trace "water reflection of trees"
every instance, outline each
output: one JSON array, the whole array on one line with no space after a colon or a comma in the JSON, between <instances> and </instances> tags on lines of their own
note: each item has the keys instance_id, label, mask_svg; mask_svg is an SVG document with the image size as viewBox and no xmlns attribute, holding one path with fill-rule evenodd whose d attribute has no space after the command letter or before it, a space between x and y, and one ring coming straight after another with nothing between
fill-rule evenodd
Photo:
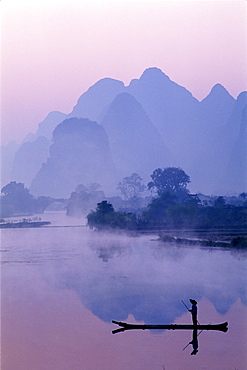
<instances>
[{"instance_id":1,"label":"water reflection of trees","mask_svg":"<svg viewBox=\"0 0 247 370\"><path fill-rule=\"evenodd\" d=\"M192 295L198 302L204 297L211 301L219 313L224 314L240 298L246 306L246 284L244 276L245 266L244 261L233 258L230 253L218 251L210 252L206 250L175 248L161 248L158 243L145 238L118 237L111 235L109 238L97 235L86 242L89 249L80 257L79 253L75 258L52 260L43 265L43 278L57 290L68 289L76 292L83 305L104 321L110 322L113 318L117 320L125 320L131 313L136 320L148 323L171 323L186 312L180 300L185 300Z\"/></svg>"},{"instance_id":2,"label":"water reflection of trees","mask_svg":"<svg viewBox=\"0 0 247 370\"><path fill-rule=\"evenodd\" d=\"M125 244L127 243L122 243L120 238L120 240L113 240L110 242L102 243L102 241L97 241L95 240L91 242L89 242L89 246L91 250L95 251L98 257L98 258L102 259L103 262L107 262L111 259L115 257L126 256L131 254L132 250L131 246L127 245Z\"/></svg>"},{"instance_id":3,"label":"water reflection of trees","mask_svg":"<svg viewBox=\"0 0 247 370\"><path fill-rule=\"evenodd\" d=\"M153 252L152 254L154 258L155 259L159 261L170 260L178 261L181 260L187 256L188 252L185 248L181 247L175 247L175 249L173 245L167 245L162 242L158 243L156 243L151 247Z\"/></svg>"}]
</instances>

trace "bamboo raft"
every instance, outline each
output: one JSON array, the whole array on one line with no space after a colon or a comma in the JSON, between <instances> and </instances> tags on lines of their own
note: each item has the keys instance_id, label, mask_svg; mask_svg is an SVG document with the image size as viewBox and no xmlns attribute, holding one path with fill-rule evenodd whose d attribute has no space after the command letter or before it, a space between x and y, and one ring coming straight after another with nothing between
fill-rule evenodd
<instances>
[{"instance_id":1,"label":"bamboo raft","mask_svg":"<svg viewBox=\"0 0 247 370\"><path fill-rule=\"evenodd\" d=\"M116 324L121 327L120 328L113 330L112 333L115 334L119 332L122 332L126 330L132 330L136 329L143 330L149 329L153 330L155 329L162 330L166 329L167 330L215 330L225 332L227 332L228 328L228 322L226 322L218 324L207 324L203 325L199 324L195 326L196 325L186 324L135 324L131 324L123 322L112 320L112 323Z\"/></svg>"}]
</instances>

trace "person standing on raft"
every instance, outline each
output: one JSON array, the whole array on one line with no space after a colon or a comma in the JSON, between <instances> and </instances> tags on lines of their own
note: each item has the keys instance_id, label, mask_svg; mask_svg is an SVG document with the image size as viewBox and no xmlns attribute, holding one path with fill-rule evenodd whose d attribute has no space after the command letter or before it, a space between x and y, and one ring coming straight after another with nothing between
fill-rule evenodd
<instances>
[{"instance_id":1,"label":"person standing on raft","mask_svg":"<svg viewBox=\"0 0 247 370\"><path fill-rule=\"evenodd\" d=\"M191 299L190 298L191 305L192 303L192 307L189 311L191 312L192 316L192 321L194 326L197 326L197 302L195 300Z\"/></svg>"}]
</instances>

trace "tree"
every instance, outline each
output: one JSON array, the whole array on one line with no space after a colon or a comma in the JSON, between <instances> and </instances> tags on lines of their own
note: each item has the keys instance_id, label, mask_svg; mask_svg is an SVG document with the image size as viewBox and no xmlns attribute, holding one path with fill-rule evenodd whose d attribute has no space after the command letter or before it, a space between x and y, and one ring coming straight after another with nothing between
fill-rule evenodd
<instances>
[{"instance_id":1,"label":"tree","mask_svg":"<svg viewBox=\"0 0 247 370\"><path fill-rule=\"evenodd\" d=\"M114 212L114 209L111 203L105 200L97 204L96 212L97 212L103 215L106 215L111 213Z\"/></svg>"},{"instance_id":2,"label":"tree","mask_svg":"<svg viewBox=\"0 0 247 370\"><path fill-rule=\"evenodd\" d=\"M214 207L224 207L226 204L225 200L223 196L220 196L216 198L214 202Z\"/></svg>"},{"instance_id":3,"label":"tree","mask_svg":"<svg viewBox=\"0 0 247 370\"><path fill-rule=\"evenodd\" d=\"M133 173L131 176L123 178L123 181L118 184L117 189L119 189L123 195L126 200L133 206L138 206L139 204L140 198L140 194L145 191L146 187L142 182L142 178L136 173Z\"/></svg>"},{"instance_id":4,"label":"tree","mask_svg":"<svg viewBox=\"0 0 247 370\"><path fill-rule=\"evenodd\" d=\"M171 194L170 192L163 192L159 197L152 199L151 203L148 205L147 210L143 212L143 216L150 221L148 222L151 223L156 223L158 219L160 221L164 221L167 217L167 209L177 204L176 200L176 196Z\"/></svg>"},{"instance_id":5,"label":"tree","mask_svg":"<svg viewBox=\"0 0 247 370\"><path fill-rule=\"evenodd\" d=\"M33 213L34 209L34 200L33 196L29 192L29 190L25 187L23 183L18 183L14 181L8 184L1 189L1 204L2 210L6 210L13 214L29 214Z\"/></svg>"},{"instance_id":6,"label":"tree","mask_svg":"<svg viewBox=\"0 0 247 370\"><path fill-rule=\"evenodd\" d=\"M105 200L97 204L97 206L96 211L91 211L87 216L87 218L88 224L90 228L96 228L100 230L106 228L110 225L112 221L112 217L114 213L114 209L112 205L112 204Z\"/></svg>"},{"instance_id":7,"label":"tree","mask_svg":"<svg viewBox=\"0 0 247 370\"><path fill-rule=\"evenodd\" d=\"M86 185L86 186L82 184L79 184L76 188L76 192L78 193L82 192L93 193L99 189L101 187L100 184L96 183L90 183Z\"/></svg>"},{"instance_id":8,"label":"tree","mask_svg":"<svg viewBox=\"0 0 247 370\"><path fill-rule=\"evenodd\" d=\"M245 200L247 197L247 193L246 192L242 192L242 193L238 195Z\"/></svg>"},{"instance_id":9,"label":"tree","mask_svg":"<svg viewBox=\"0 0 247 370\"><path fill-rule=\"evenodd\" d=\"M96 205L102 198L106 198L103 191L99 191L100 185L96 183L91 183L87 185L80 184L76 187L75 191L71 193L67 206L66 205L67 215L70 216L79 217L84 216L88 213L90 209Z\"/></svg>"},{"instance_id":10,"label":"tree","mask_svg":"<svg viewBox=\"0 0 247 370\"><path fill-rule=\"evenodd\" d=\"M239 194L239 197L244 201L243 206L246 207L247 205L247 193L246 192L242 192L244 193Z\"/></svg>"},{"instance_id":11,"label":"tree","mask_svg":"<svg viewBox=\"0 0 247 370\"><path fill-rule=\"evenodd\" d=\"M197 194L188 194L184 201L184 204L188 207L197 207L201 205L202 204L200 199Z\"/></svg>"},{"instance_id":12,"label":"tree","mask_svg":"<svg viewBox=\"0 0 247 370\"><path fill-rule=\"evenodd\" d=\"M163 193L168 191L172 194L177 195L178 199L182 198L189 193L187 186L190 181L190 177L180 168L173 167L169 167L164 169L159 168L153 171L152 176L151 174L152 181L148 183L148 188L152 190L153 188L159 196Z\"/></svg>"},{"instance_id":13,"label":"tree","mask_svg":"<svg viewBox=\"0 0 247 370\"><path fill-rule=\"evenodd\" d=\"M112 204L105 200L97 204L96 211L92 211L87 215L88 225L91 228L95 228L98 230L121 229L132 229L136 227L137 221L136 215L132 213L115 212Z\"/></svg>"}]
</instances>

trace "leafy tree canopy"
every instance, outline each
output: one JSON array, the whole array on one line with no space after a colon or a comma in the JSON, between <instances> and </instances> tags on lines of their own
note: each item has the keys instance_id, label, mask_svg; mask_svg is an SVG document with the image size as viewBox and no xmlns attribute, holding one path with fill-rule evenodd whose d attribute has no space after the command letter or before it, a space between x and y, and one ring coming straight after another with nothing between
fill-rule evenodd
<instances>
[{"instance_id":1,"label":"leafy tree canopy","mask_svg":"<svg viewBox=\"0 0 247 370\"><path fill-rule=\"evenodd\" d=\"M214 202L214 206L217 207L222 207L226 205L226 204L225 200L223 196L220 196L216 198Z\"/></svg>"},{"instance_id":2,"label":"leafy tree canopy","mask_svg":"<svg viewBox=\"0 0 247 370\"><path fill-rule=\"evenodd\" d=\"M115 212L112 204L106 201L103 201L97 204L96 211L92 211L87 215L88 225L91 228L96 228L97 230L118 229L131 229L136 228L137 220L136 215L131 213L127 213Z\"/></svg>"},{"instance_id":3,"label":"leafy tree canopy","mask_svg":"<svg viewBox=\"0 0 247 370\"><path fill-rule=\"evenodd\" d=\"M34 198L33 197L29 192L29 190L25 187L23 183L18 183L14 181L8 184L1 189L1 206L4 208L10 208L11 206L12 211L10 212L15 213L32 213L34 209L34 205L33 202Z\"/></svg>"},{"instance_id":4,"label":"leafy tree canopy","mask_svg":"<svg viewBox=\"0 0 247 370\"><path fill-rule=\"evenodd\" d=\"M176 205L177 201L177 197L169 192L168 190L167 192L163 192L160 197L156 198L154 198L148 206L147 208L146 215L147 216L151 219L157 219L164 218L167 214L167 209L172 206Z\"/></svg>"},{"instance_id":5,"label":"leafy tree canopy","mask_svg":"<svg viewBox=\"0 0 247 370\"><path fill-rule=\"evenodd\" d=\"M86 214L89 210L97 204L101 199L105 197L104 193L103 191L99 191L100 185L97 183L91 183L84 185L85 184L80 184L76 187L75 191L71 193L68 203L66 207L67 213L67 215L72 216L79 217Z\"/></svg>"},{"instance_id":6,"label":"leafy tree canopy","mask_svg":"<svg viewBox=\"0 0 247 370\"><path fill-rule=\"evenodd\" d=\"M130 200L134 198L138 198L142 192L146 189L146 187L142 182L142 178L136 173L132 173L132 175L128 177L123 178L123 181L118 184L117 189L119 189L125 198L126 200Z\"/></svg>"},{"instance_id":7,"label":"leafy tree canopy","mask_svg":"<svg viewBox=\"0 0 247 370\"><path fill-rule=\"evenodd\" d=\"M169 167L164 169L159 168L153 171L152 176L151 174L152 181L148 183L148 188L152 190L152 189L156 191L159 196L163 193L168 191L172 194L174 194L179 197L181 194L189 192L187 186L190 181L190 177L180 168L173 167Z\"/></svg>"},{"instance_id":8,"label":"leafy tree canopy","mask_svg":"<svg viewBox=\"0 0 247 370\"><path fill-rule=\"evenodd\" d=\"M76 187L75 191L78 193L84 192L85 194L85 192L90 193L92 193L96 191L101 187L100 184L96 183L90 183L86 185L80 184Z\"/></svg>"},{"instance_id":9,"label":"leafy tree canopy","mask_svg":"<svg viewBox=\"0 0 247 370\"><path fill-rule=\"evenodd\" d=\"M112 204L105 200L97 204L96 212L103 214L108 214L114 212L114 208L113 208Z\"/></svg>"}]
</instances>

